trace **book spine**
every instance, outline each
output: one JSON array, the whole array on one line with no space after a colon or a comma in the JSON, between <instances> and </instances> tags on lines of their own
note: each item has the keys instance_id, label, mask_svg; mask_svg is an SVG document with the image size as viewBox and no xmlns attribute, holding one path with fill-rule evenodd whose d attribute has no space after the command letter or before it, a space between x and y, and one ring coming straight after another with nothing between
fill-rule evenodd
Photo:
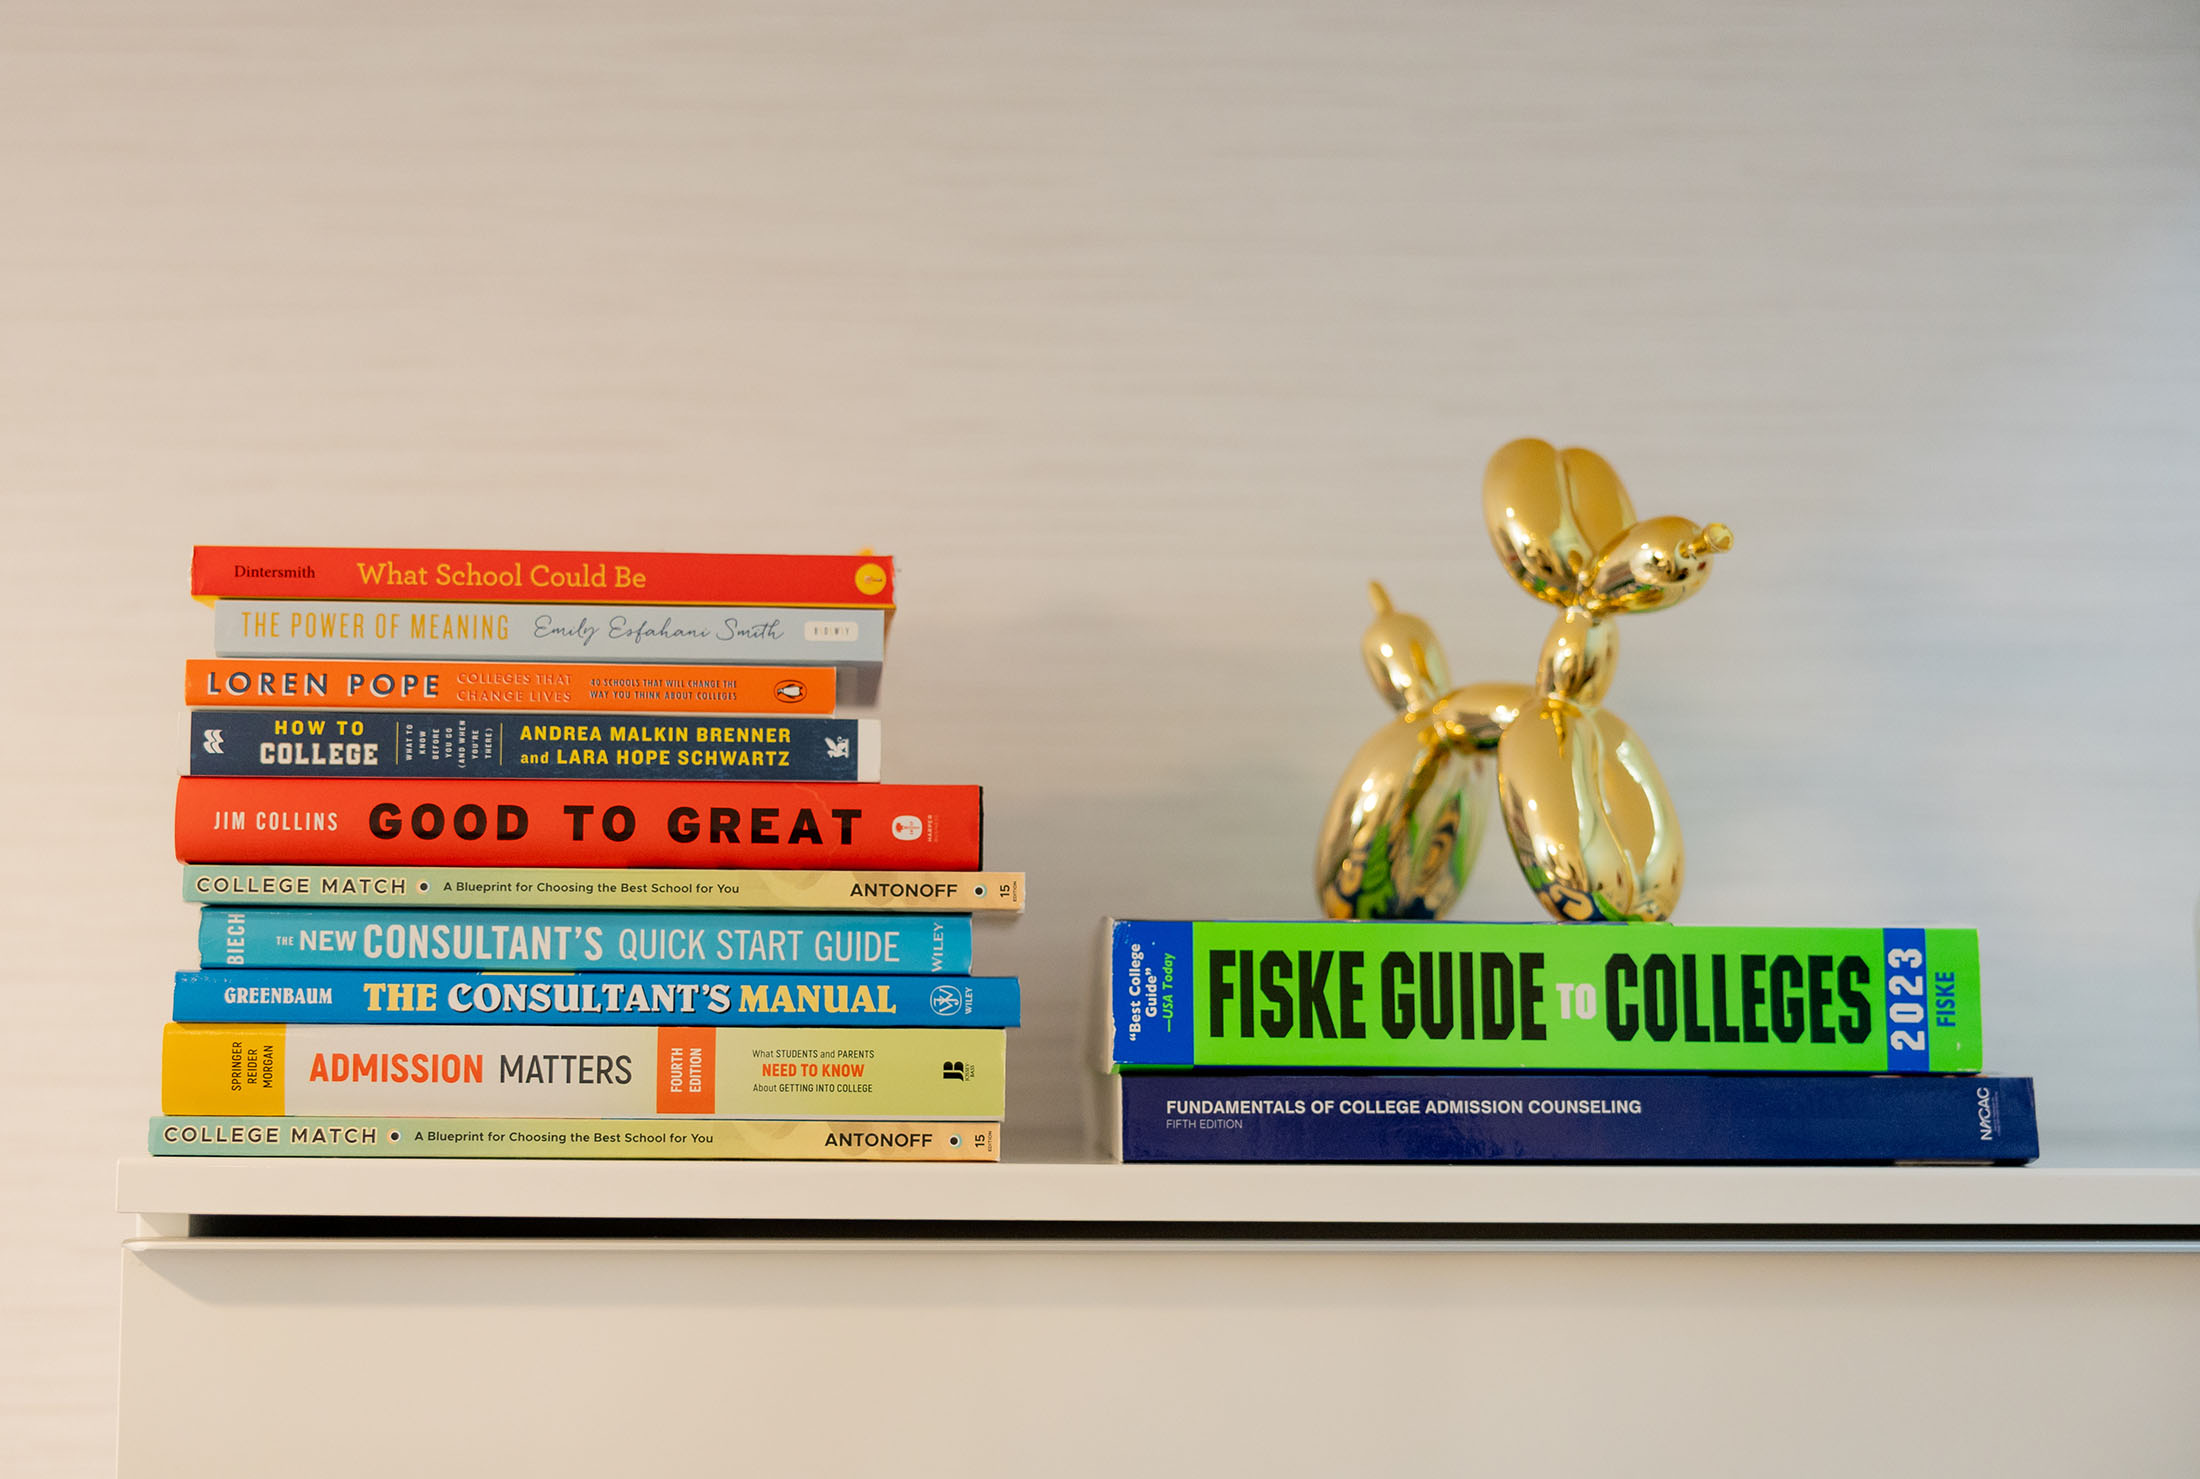
<instances>
[{"instance_id":1,"label":"book spine","mask_svg":"<svg viewBox=\"0 0 2200 1479\"><path fill-rule=\"evenodd\" d=\"M809 785L786 782L609 781L182 777L174 813L177 857L190 863L285 862L390 865L706 868L813 868L963 870L982 867L980 790L977 786Z\"/></svg>"},{"instance_id":2,"label":"book spine","mask_svg":"<svg viewBox=\"0 0 2200 1479\"><path fill-rule=\"evenodd\" d=\"M1019 985L1015 978L963 976L930 978L777 974L712 975L624 974L473 974L399 969L372 972L337 970L212 970L176 972L172 1017L179 1022L256 1022L425 1025L511 1024L886 1028L931 1027L1005 1028L1019 1025Z\"/></svg>"},{"instance_id":3,"label":"book spine","mask_svg":"<svg viewBox=\"0 0 2200 1479\"><path fill-rule=\"evenodd\" d=\"M1108 928L1107 994L1116 1064L1305 1068L1970 1073L1982 1064L1977 936L1968 929L1754 928L1650 924L1531 925L1389 922L1255 923L1126 921Z\"/></svg>"},{"instance_id":4,"label":"book spine","mask_svg":"<svg viewBox=\"0 0 2200 1479\"><path fill-rule=\"evenodd\" d=\"M1121 1075L1122 1155L1126 1161L1353 1162L1619 1161L1810 1162L1948 1161L2025 1162L2039 1155L2032 1081L2025 1078L1634 1074L1598 1075L1201 1073L1135 1072Z\"/></svg>"},{"instance_id":5,"label":"book spine","mask_svg":"<svg viewBox=\"0 0 2200 1479\"><path fill-rule=\"evenodd\" d=\"M314 658L544 660L817 665L858 668L882 662L886 613L880 610L741 607L564 606L505 604L452 605L226 600L215 601L215 652L221 658Z\"/></svg>"},{"instance_id":6,"label":"book spine","mask_svg":"<svg viewBox=\"0 0 2200 1479\"><path fill-rule=\"evenodd\" d=\"M149 1151L158 1156L529 1159L957 1161L988 1162L999 1160L999 1123L927 1120L897 1122L719 1119L683 1119L671 1124L617 1119L495 1119L305 1116L256 1118L196 1115L155 1117L149 1122Z\"/></svg>"},{"instance_id":7,"label":"book spine","mask_svg":"<svg viewBox=\"0 0 2200 1479\"><path fill-rule=\"evenodd\" d=\"M187 707L302 708L357 710L521 711L555 713L831 714L837 701L837 671L830 667L541 662L513 663L306 661L271 659L195 660L186 661L184 701Z\"/></svg>"},{"instance_id":8,"label":"book spine","mask_svg":"<svg viewBox=\"0 0 2200 1479\"><path fill-rule=\"evenodd\" d=\"M999 1119L1002 1115L1006 1033L990 1029L574 1026L350 1026L169 1023L164 1030L161 1110L167 1115L414 1115L468 1117L624 1118L680 1114L775 1119Z\"/></svg>"},{"instance_id":9,"label":"book spine","mask_svg":"<svg viewBox=\"0 0 2200 1479\"><path fill-rule=\"evenodd\" d=\"M614 912L578 910L327 910L308 908L202 909L198 942L204 967L388 970L393 967L557 970L667 968L902 975L968 975L972 964L972 924L967 917Z\"/></svg>"},{"instance_id":10,"label":"book spine","mask_svg":"<svg viewBox=\"0 0 2200 1479\"><path fill-rule=\"evenodd\" d=\"M254 598L377 601L504 602L522 600L575 604L638 602L671 605L893 608L893 560L879 555L787 555L487 550L198 546L193 549L191 591L197 599Z\"/></svg>"},{"instance_id":11,"label":"book spine","mask_svg":"<svg viewBox=\"0 0 2200 1479\"><path fill-rule=\"evenodd\" d=\"M881 913L1022 912L1026 894L1025 876L1014 872L954 871L786 871L715 869L333 866L285 861L261 865L189 865L182 870L183 901L211 907L243 905L366 908L502 909L528 911L581 907L626 911L663 910L815 911Z\"/></svg>"},{"instance_id":12,"label":"book spine","mask_svg":"<svg viewBox=\"0 0 2200 1479\"><path fill-rule=\"evenodd\" d=\"M619 720L587 715L351 714L335 711L197 710L189 717L187 773L200 776L321 777L479 777L499 779L780 780L815 782L871 782L880 779L880 728L877 719L774 717L768 721Z\"/></svg>"}]
</instances>

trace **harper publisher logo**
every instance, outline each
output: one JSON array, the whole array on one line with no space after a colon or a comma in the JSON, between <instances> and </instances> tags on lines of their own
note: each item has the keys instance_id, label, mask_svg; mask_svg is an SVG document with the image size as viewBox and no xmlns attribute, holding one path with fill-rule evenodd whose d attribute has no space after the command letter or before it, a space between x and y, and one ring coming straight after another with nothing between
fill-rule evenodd
<instances>
[{"instance_id":1,"label":"harper publisher logo","mask_svg":"<svg viewBox=\"0 0 2200 1479\"><path fill-rule=\"evenodd\" d=\"M220 729L202 729L202 750L209 755L223 755L223 735Z\"/></svg>"},{"instance_id":2,"label":"harper publisher logo","mask_svg":"<svg viewBox=\"0 0 2200 1479\"><path fill-rule=\"evenodd\" d=\"M923 820L917 816L905 814L894 818L891 825L891 833L897 840L914 841L921 838L925 831Z\"/></svg>"}]
</instances>

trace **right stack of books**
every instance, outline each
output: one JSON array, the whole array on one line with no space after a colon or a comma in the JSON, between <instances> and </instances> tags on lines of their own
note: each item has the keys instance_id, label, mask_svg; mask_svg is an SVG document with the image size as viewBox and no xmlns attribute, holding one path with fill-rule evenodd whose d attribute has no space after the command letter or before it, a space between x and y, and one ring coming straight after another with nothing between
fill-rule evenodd
<instances>
[{"instance_id":1,"label":"right stack of books","mask_svg":"<svg viewBox=\"0 0 2200 1479\"><path fill-rule=\"evenodd\" d=\"M1104 978L1122 1160L1162 1162L1489 1162L2023 1163L2039 1155L2031 1079L1982 1075L1978 938L1972 929L1326 922L1111 921L1105 931Z\"/></svg>"},{"instance_id":2,"label":"right stack of books","mask_svg":"<svg viewBox=\"0 0 2200 1479\"><path fill-rule=\"evenodd\" d=\"M199 969L177 973L154 1154L997 1160L1008 1028L1020 1017L1017 980L973 975L971 913L1022 908L1021 875L983 872L979 787L882 783L879 721L839 712L876 696L894 590L885 557L410 550L199 548L192 593L213 603L216 658L187 666L190 751L176 797L175 839L187 900L199 906Z\"/></svg>"}]
</instances>

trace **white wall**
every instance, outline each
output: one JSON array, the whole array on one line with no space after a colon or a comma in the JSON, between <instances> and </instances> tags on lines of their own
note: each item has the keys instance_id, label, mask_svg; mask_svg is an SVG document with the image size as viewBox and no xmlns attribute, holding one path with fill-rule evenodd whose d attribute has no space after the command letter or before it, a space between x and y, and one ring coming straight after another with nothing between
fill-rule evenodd
<instances>
[{"instance_id":1,"label":"white wall","mask_svg":"<svg viewBox=\"0 0 2200 1479\"><path fill-rule=\"evenodd\" d=\"M1737 549L1683 612L1630 621L1614 702L1658 755L1691 841L1684 920L1976 923L1986 942L1989 1066L2037 1075L2048 1157L2061 1163L2200 1160L2192 911L2200 876L2192 574L2200 511L2200 12L2172 3L1689 6L1207 5L828 7L104 5L18 0L0 8L0 506L5 508L5 986L0 1468L94 1471L110 1453L114 1158L141 1143L169 971L189 961L167 837L182 657L208 650L208 618L184 596L192 541L892 550L903 571L887 698L892 776L987 783L992 862L1030 873L1032 912L980 943L986 967L1024 975L1029 1023L1014 1045L1011 1145L1074 1132L1071 1047L1102 914L1301 914L1322 802L1379 707L1355 658L1369 575L1445 632L1460 677L1526 677L1547 615L1502 578L1475 516L1481 461L1506 438L1535 433L1605 451L1648 512L1728 521ZM1462 914L1526 918L1526 892L1493 846Z\"/></svg>"}]
</instances>

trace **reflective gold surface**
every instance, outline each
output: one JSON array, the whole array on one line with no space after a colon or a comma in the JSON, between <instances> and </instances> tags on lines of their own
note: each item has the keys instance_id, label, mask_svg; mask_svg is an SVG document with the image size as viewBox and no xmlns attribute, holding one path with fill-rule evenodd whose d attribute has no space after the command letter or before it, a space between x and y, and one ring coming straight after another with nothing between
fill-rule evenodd
<instances>
[{"instance_id":1,"label":"reflective gold surface","mask_svg":"<svg viewBox=\"0 0 2200 1479\"><path fill-rule=\"evenodd\" d=\"M1362 638L1363 659L1379 692L1396 710L1428 705L1450 687L1448 670L1438 641L1429 625L1417 616L1396 612L1383 585L1370 581L1370 600L1376 615Z\"/></svg>"},{"instance_id":2,"label":"reflective gold surface","mask_svg":"<svg viewBox=\"0 0 2200 1479\"><path fill-rule=\"evenodd\" d=\"M1562 608L1543 644L1533 684L1481 683L1452 689L1441 645L1424 620L1396 610L1381 584L1370 583L1375 615L1362 639L1363 656L1376 689L1399 713L1361 746L1333 795L1317 846L1316 885L1324 913L1337 918L1437 918L1454 904L1471 867L1493 796L1523 875L1551 915L1560 920L1663 920L1673 913L1683 881L1684 848L1671 800L1644 744L1622 720L1600 707L1617 669L1617 615L1670 608L1702 588L1715 555L1732 547L1728 528L1669 516L1639 520L1616 472L1594 453L1524 438L1498 450L1484 474L1484 516L1499 559L1525 591Z\"/></svg>"}]
</instances>

